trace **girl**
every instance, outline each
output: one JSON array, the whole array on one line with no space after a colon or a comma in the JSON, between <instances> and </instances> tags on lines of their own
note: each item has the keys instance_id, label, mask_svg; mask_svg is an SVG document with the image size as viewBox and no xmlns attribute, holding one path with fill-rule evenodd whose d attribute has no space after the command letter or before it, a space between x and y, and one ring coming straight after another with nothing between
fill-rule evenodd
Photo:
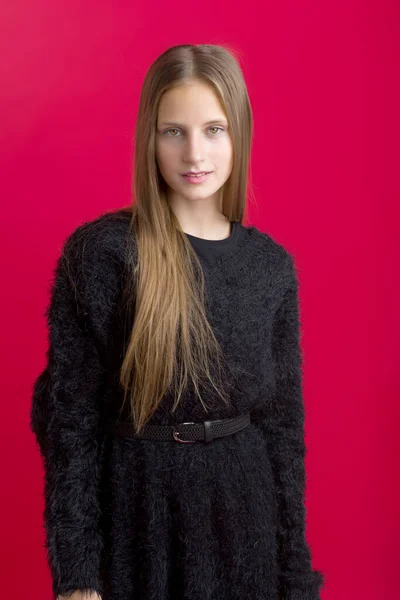
<instances>
[{"instance_id":1,"label":"girl","mask_svg":"<svg viewBox=\"0 0 400 600\"><path fill-rule=\"evenodd\" d=\"M30 424L37 439L45 467L45 543L55 598L100 598L104 600L318 600L325 576L311 567L311 552L305 537L305 452L297 274L292 255L269 235L243 223L252 135L252 112L239 62L227 48L211 45L181 45L170 48L153 63L143 84L135 137L134 201L132 207L109 212L76 228L68 237L56 266L48 310L49 344L46 369L35 379Z\"/></svg>"}]
</instances>

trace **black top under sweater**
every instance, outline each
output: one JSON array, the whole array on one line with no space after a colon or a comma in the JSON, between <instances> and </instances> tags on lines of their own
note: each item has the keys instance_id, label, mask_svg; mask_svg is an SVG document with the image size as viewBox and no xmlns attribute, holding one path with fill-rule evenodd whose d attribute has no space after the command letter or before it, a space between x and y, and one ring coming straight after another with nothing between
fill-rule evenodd
<instances>
[{"instance_id":1,"label":"black top under sweater","mask_svg":"<svg viewBox=\"0 0 400 600\"><path fill-rule=\"evenodd\" d=\"M212 265L215 260L219 257L232 252L243 242L248 233L248 229L237 222L231 222L231 231L229 237L219 240L210 240L201 238L187 233L185 234L191 243L194 249L202 261Z\"/></svg>"},{"instance_id":2,"label":"black top under sweater","mask_svg":"<svg viewBox=\"0 0 400 600\"><path fill-rule=\"evenodd\" d=\"M149 423L163 425L228 418L250 411L252 421L245 429L211 442L190 444L121 438L104 430L107 418L117 415L124 395L118 379L126 333L134 325L127 312L123 321L120 317L126 243L136 244L129 227L130 215L122 210L105 214L76 228L66 240L54 271L50 301L46 314L50 337L46 366L34 382L30 423L45 464L44 517L47 550L54 597L78 589L96 590L104 600L319 600L324 573L312 568L311 551L305 537L305 449L297 273L292 255L268 234L235 222L229 239L208 241L186 234L201 258L205 280L207 316L229 367L226 385L231 404L226 406L210 385L201 391L212 411L207 413L192 389L188 389L173 415L174 395L166 394Z\"/></svg>"}]
</instances>

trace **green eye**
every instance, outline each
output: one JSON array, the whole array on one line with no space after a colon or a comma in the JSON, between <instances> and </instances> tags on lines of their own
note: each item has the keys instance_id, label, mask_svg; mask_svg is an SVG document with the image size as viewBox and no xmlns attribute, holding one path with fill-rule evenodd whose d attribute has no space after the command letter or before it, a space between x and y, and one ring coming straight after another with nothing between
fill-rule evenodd
<instances>
[{"instance_id":1,"label":"green eye","mask_svg":"<svg viewBox=\"0 0 400 600\"><path fill-rule=\"evenodd\" d=\"M179 137L176 135L169 135L171 131L180 132L178 131L181 131L176 128L171 128L166 131L165 134L170 136L171 137ZM223 131L225 130L221 127L217 126L212 126L214 127L210 127L209 130L217 130L217 132L219 131ZM214 133L216 134L212 134L213 137L217 137L218 133Z\"/></svg>"},{"instance_id":2,"label":"green eye","mask_svg":"<svg viewBox=\"0 0 400 600\"><path fill-rule=\"evenodd\" d=\"M214 129L223 131L223 128L215 126L214 127L210 127L210 129Z\"/></svg>"}]
</instances>

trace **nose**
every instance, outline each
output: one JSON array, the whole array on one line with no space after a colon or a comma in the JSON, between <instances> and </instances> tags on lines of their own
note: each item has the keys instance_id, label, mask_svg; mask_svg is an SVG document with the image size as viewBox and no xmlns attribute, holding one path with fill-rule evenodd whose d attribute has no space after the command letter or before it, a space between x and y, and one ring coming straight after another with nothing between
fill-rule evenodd
<instances>
[{"instance_id":1,"label":"nose","mask_svg":"<svg viewBox=\"0 0 400 600\"><path fill-rule=\"evenodd\" d=\"M184 161L190 164L200 166L204 158L204 140L201 132L194 132L188 135L184 147Z\"/></svg>"}]
</instances>

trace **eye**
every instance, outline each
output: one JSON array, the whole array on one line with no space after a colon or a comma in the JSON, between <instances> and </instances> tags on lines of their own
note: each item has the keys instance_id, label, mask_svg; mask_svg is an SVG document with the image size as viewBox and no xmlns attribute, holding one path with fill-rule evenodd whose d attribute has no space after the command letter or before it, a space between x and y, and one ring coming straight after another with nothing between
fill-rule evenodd
<instances>
[{"instance_id":1,"label":"eye","mask_svg":"<svg viewBox=\"0 0 400 600\"><path fill-rule=\"evenodd\" d=\"M178 129L172 128L174 129L170 129L165 132L166 134L170 132L171 131L178 131ZM173 137L178 137L176 136L170 136Z\"/></svg>"},{"instance_id":2,"label":"eye","mask_svg":"<svg viewBox=\"0 0 400 600\"><path fill-rule=\"evenodd\" d=\"M221 127L217 126L213 126L208 129L211 130L223 131L225 130ZM172 131L178 132L181 131L176 128L172 128L165 131L165 134L169 134ZM218 134L216 133L211 135L214 137L217 137ZM176 135L170 135L170 137L179 137Z\"/></svg>"},{"instance_id":3,"label":"eye","mask_svg":"<svg viewBox=\"0 0 400 600\"><path fill-rule=\"evenodd\" d=\"M224 131L224 129L220 127L216 126L212 126L214 127L210 127L210 129L215 129L213 130L217 129L216 130ZM214 137L216 137L215 135Z\"/></svg>"}]
</instances>

